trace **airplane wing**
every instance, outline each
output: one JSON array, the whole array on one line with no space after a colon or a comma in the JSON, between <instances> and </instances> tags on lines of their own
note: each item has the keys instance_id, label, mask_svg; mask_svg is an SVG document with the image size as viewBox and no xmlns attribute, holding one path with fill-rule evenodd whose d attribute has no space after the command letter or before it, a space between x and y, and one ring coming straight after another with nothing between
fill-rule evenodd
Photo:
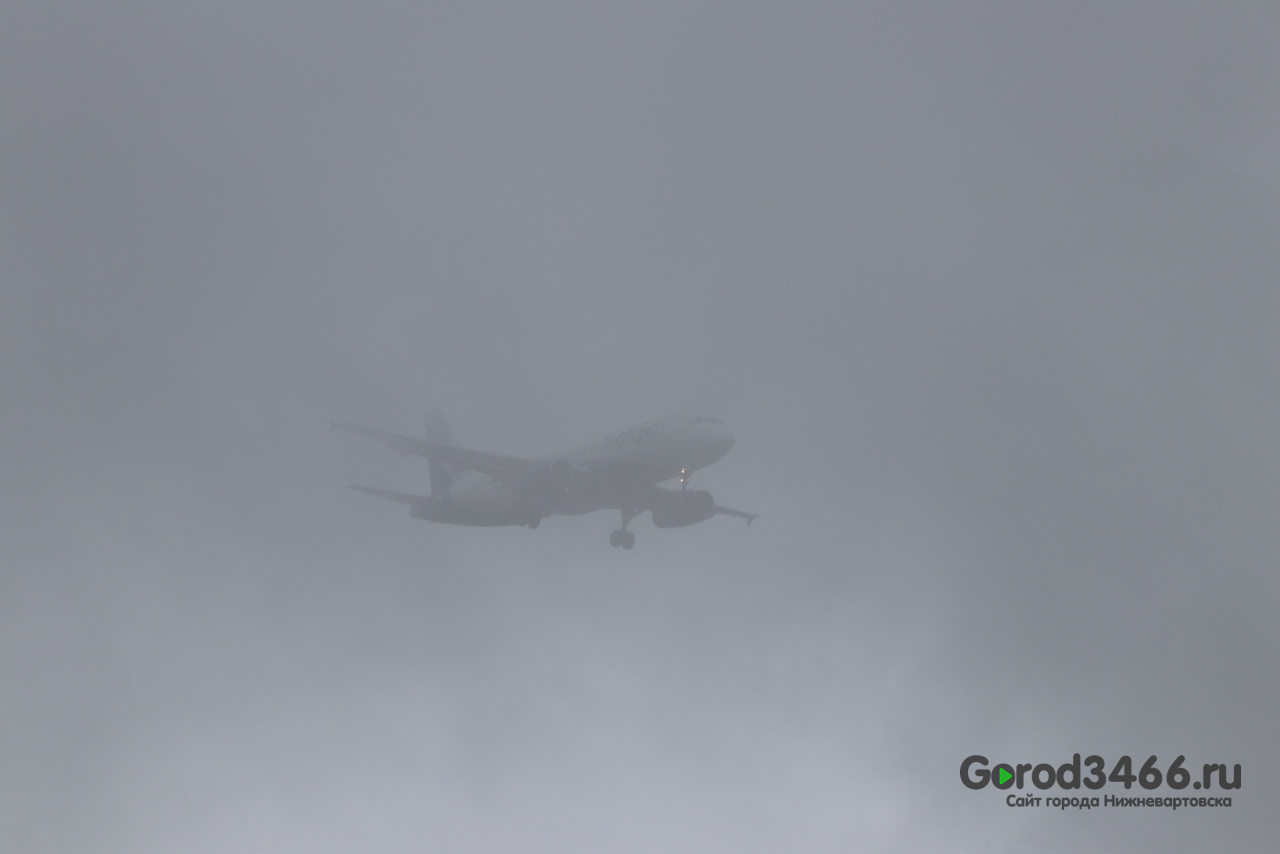
<instances>
[{"instance_id":1,"label":"airplane wing","mask_svg":"<svg viewBox=\"0 0 1280 854\"><path fill-rule=\"evenodd\" d=\"M749 527L758 514L748 513L741 511L716 505L714 509L716 514L726 515L745 519Z\"/></svg>"},{"instance_id":2,"label":"airplane wing","mask_svg":"<svg viewBox=\"0 0 1280 854\"><path fill-rule=\"evenodd\" d=\"M472 470L509 482L514 482L527 475L535 464L534 460L479 451L424 439L396 434L361 426L350 422L331 421L331 427L379 441L397 450L403 455L418 455L438 460L449 465Z\"/></svg>"},{"instance_id":3,"label":"airplane wing","mask_svg":"<svg viewBox=\"0 0 1280 854\"><path fill-rule=\"evenodd\" d=\"M425 501L431 501L429 497L358 485L352 484L347 488L360 492L410 505L415 505Z\"/></svg>"}]
</instances>

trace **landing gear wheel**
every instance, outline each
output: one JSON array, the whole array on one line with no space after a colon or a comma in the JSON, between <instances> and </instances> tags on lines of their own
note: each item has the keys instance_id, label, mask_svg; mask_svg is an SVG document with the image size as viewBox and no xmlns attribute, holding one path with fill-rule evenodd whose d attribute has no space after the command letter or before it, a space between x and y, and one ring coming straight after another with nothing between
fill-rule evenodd
<instances>
[{"instance_id":1,"label":"landing gear wheel","mask_svg":"<svg viewBox=\"0 0 1280 854\"><path fill-rule=\"evenodd\" d=\"M611 546L616 548L621 545L620 537L624 532L620 530L615 530L610 533L609 541Z\"/></svg>"},{"instance_id":2,"label":"landing gear wheel","mask_svg":"<svg viewBox=\"0 0 1280 854\"><path fill-rule=\"evenodd\" d=\"M622 531L620 539L621 547L626 550L630 550L635 544L635 535L630 532Z\"/></svg>"},{"instance_id":3,"label":"landing gear wheel","mask_svg":"<svg viewBox=\"0 0 1280 854\"><path fill-rule=\"evenodd\" d=\"M525 524L531 529L537 529L541 522L541 517L533 517Z\"/></svg>"}]
</instances>

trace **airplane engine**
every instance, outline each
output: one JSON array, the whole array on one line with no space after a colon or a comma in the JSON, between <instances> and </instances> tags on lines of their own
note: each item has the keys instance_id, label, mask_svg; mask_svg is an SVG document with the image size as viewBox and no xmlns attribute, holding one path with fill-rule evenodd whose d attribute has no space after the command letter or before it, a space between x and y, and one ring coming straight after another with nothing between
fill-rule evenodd
<instances>
[{"instance_id":1,"label":"airplane engine","mask_svg":"<svg viewBox=\"0 0 1280 854\"><path fill-rule=\"evenodd\" d=\"M710 518L715 514L715 504L712 494L704 490L684 490L665 493L662 499L652 510L652 517L654 525L661 528L675 528L689 526Z\"/></svg>"}]
</instances>

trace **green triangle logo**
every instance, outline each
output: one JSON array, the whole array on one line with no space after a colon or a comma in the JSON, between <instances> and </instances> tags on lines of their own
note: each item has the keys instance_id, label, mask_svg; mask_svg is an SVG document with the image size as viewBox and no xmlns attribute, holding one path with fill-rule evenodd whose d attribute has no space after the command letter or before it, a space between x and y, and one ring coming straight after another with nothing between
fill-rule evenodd
<instances>
[{"instance_id":1,"label":"green triangle logo","mask_svg":"<svg viewBox=\"0 0 1280 854\"><path fill-rule=\"evenodd\" d=\"M997 784L1002 785L1014 776L1005 768L999 768L997 776L998 776Z\"/></svg>"}]
</instances>

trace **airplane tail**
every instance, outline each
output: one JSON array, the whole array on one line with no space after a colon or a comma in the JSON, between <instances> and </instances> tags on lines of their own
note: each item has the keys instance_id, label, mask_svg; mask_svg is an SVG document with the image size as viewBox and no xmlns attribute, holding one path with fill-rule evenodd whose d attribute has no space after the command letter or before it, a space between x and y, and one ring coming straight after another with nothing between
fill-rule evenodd
<instances>
[{"instance_id":1,"label":"airplane tail","mask_svg":"<svg viewBox=\"0 0 1280 854\"><path fill-rule=\"evenodd\" d=\"M425 414L425 437L432 441L455 446L458 444L454 434L442 411L438 409L432 409ZM433 457L428 457L431 494L438 497L446 497L450 486L454 483L455 476L450 467Z\"/></svg>"},{"instance_id":2,"label":"airplane tail","mask_svg":"<svg viewBox=\"0 0 1280 854\"><path fill-rule=\"evenodd\" d=\"M440 409L432 409L425 414L425 436L428 440L450 445L458 445L456 438L446 418Z\"/></svg>"}]
</instances>

